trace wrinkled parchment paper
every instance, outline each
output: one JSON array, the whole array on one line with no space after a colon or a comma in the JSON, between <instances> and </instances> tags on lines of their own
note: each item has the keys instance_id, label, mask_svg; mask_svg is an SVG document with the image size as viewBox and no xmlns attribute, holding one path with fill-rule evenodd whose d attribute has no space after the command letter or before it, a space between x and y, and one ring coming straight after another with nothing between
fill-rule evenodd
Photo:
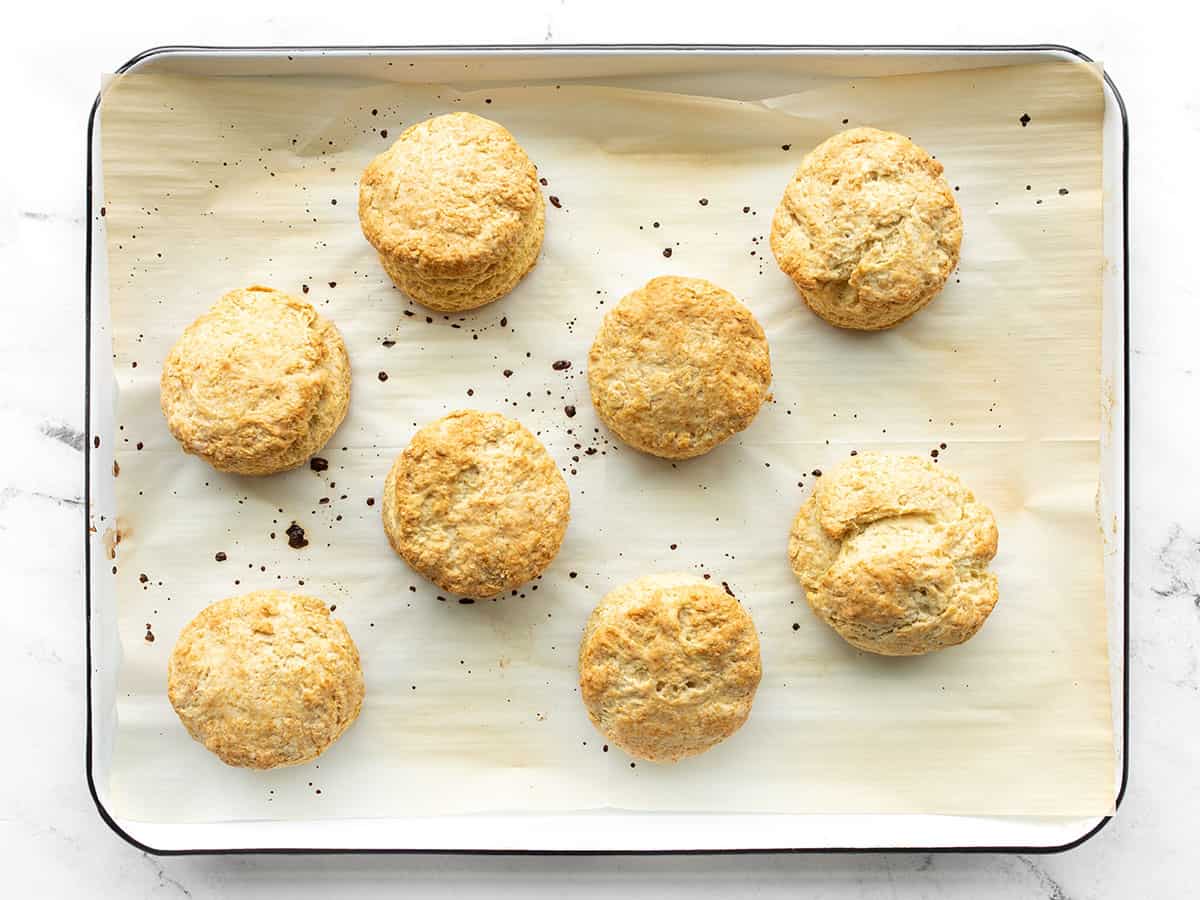
<instances>
[{"instance_id":1,"label":"wrinkled parchment paper","mask_svg":"<svg viewBox=\"0 0 1200 900\"><path fill-rule=\"evenodd\" d=\"M110 795L115 812L130 819L179 822L584 809L1091 816L1111 809L1114 788L1101 535L1096 515L1100 439L1101 89L1096 69L1057 62L912 76L811 82L798 93L753 103L590 83L399 84L346 78L127 76L110 84L102 108L103 165L119 424L117 573L123 653ZM884 659L854 652L811 614L785 560L788 525L817 476L856 448L928 454L934 449L996 511L1001 602L982 632L967 645L920 659ZM870 124L910 135L942 161L966 217L962 263L942 295L911 321L882 335L839 332L807 312L767 247L771 213L803 152L843 126ZM369 159L419 118L461 108L496 118L516 133L548 182L546 244L537 268L508 299L450 319L415 306L392 288L356 224L357 177ZM355 372L350 415L323 454L330 466L258 480L224 476L178 450L157 407L160 362L182 328L227 290L256 282L304 295L343 330ZM262 587L301 589L335 605L361 649L368 693L360 721L316 764L264 774L227 768L187 736L165 699L165 664L180 628L211 600ZM578 697L575 653L587 613L606 591L645 572L705 572L744 602L761 632L764 676L749 724L710 754L674 766L634 765L591 728ZM415 575L388 549L376 504L389 464L420 424L462 406L505 411L535 429L566 473L574 504L566 544L545 577L515 597L464 606ZM601 317L624 293L665 272L708 277L750 305L771 340L775 396L748 431L707 456L673 465L614 444L590 409L585 354ZM285 531L294 521L305 529L308 547L290 549Z\"/></svg>"}]
</instances>

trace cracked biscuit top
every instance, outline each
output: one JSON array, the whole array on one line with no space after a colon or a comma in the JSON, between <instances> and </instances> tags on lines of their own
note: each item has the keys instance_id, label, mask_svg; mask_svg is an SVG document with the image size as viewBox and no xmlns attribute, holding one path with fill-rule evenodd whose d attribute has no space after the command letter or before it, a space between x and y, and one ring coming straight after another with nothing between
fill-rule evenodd
<instances>
[{"instance_id":1,"label":"cracked biscuit top","mask_svg":"<svg viewBox=\"0 0 1200 900\"><path fill-rule=\"evenodd\" d=\"M806 591L808 601L815 613L856 648L884 655L916 655L962 643L978 632L998 600L997 578L986 567L997 551L998 534L992 511L977 501L956 475L924 458L867 453L853 457L826 474L793 521L788 550L791 567Z\"/></svg>"}]
</instances>

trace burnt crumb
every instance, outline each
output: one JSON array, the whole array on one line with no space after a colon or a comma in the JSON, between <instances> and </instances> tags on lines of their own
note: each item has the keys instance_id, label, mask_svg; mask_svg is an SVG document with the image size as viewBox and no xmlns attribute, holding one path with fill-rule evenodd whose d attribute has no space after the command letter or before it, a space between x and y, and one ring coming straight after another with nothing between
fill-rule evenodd
<instances>
[{"instance_id":1,"label":"burnt crumb","mask_svg":"<svg viewBox=\"0 0 1200 900\"><path fill-rule=\"evenodd\" d=\"M366 506L374 506L375 502L375 498L369 496L366 500Z\"/></svg>"},{"instance_id":2,"label":"burnt crumb","mask_svg":"<svg viewBox=\"0 0 1200 900\"><path fill-rule=\"evenodd\" d=\"M331 502L331 498L327 497L323 497L318 500L319 505L326 505Z\"/></svg>"},{"instance_id":3,"label":"burnt crumb","mask_svg":"<svg viewBox=\"0 0 1200 900\"><path fill-rule=\"evenodd\" d=\"M669 247L663 249L662 254L665 258L670 258L672 255L672 249Z\"/></svg>"},{"instance_id":4,"label":"burnt crumb","mask_svg":"<svg viewBox=\"0 0 1200 900\"><path fill-rule=\"evenodd\" d=\"M551 194L548 199L552 206L553 206L557 209L562 209L562 204L560 198Z\"/></svg>"},{"instance_id":5,"label":"burnt crumb","mask_svg":"<svg viewBox=\"0 0 1200 900\"><path fill-rule=\"evenodd\" d=\"M947 449L947 444L943 442L939 444L939 449L943 450Z\"/></svg>"},{"instance_id":6,"label":"burnt crumb","mask_svg":"<svg viewBox=\"0 0 1200 900\"><path fill-rule=\"evenodd\" d=\"M1027 127L1032 118L1026 113L1023 113L1019 120L1022 127Z\"/></svg>"},{"instance_id":7,"label":"burnt crumb","mask_svg":"<svg viewBox=\"0 0 1200 900\"><path fill-rule=\"evenodd\" d=\"M227 555L225 551L220 551L215 554L215 560L218 562L223 562L227 560Z\"/></svg>"},{"instance_id":8,"label":"burnt crumb","mask_svg":"<svg viewBox=\"0 0 1200 900\"><path fill-rule=\"evenodd\" d=\"M930 456L935 459L939 457L939 450L935 448L930 451Z\"/></svg>"},{"instance_id":9,"label":"burnt crumb","mask_svg":"<svg viewBox=\"0 0 1200 900\"><path fill-rule=\"evenodd\" d=\"M140 451L145 448L144 447L144 443L140 441L136 443L136 450Z\"/></svg>"},{"instance_id":10,"label":"burnt crumb","mask_svg":"<svg viewBox=\"0 0 1200 900\"><path fill-rule=\"evenodd\" d=\"M557 360L552 365L552 369L556 371L563 371L569 369L572 365L570 361L566 360Z\"/></svg>"},{"instance_id":11,"label":"burnt crumb","mask_svg":"<svg viewBox=\"0 0 1200 900\"><path fill-rule=\"evenodd\" d=\"M723 588L728 595L736 599L736 596L726 580L721 582Z\"/></svg>"},{"instance_id":12,"label":"burnt crumb","mask_svg":"<svg viewBox=\"0 0 1200 900\"><path fill-rule=\"evenodd\" d=\"M800 628L800 624L797 622L792 624L792 630L797 632Z\"/></svg>"},{"instance_id":13,"label":"burnt crumb","mask_svg":"<svg viewBox=\"0 0 1200 900\"><path fill-rule=\"evenodd\" d=\"M106 215L106 207L102 206L99 211L99 213L101 217L105 217Z\"/></svg>"},{"instance_id":14,"label":"burnt crumb","mask_svg":"<svg viewBox=\"0 0 1200 900\"><path fill-rule=\"evenodd\" d=\"M602 747L602 752L606 752L605 753L609 752L609 746L605 743Z\"/></svg>"},{"instance_id":15,"label":"burnt crumb","mask_svg":"<svg viewBox=\"0 0 1200 900\"><path fill-rule=\"evenodd\" d=\"M848 124L849 120L848 118L843 118L840 123L844 125Z\"/></svg>"},{"instance_id":16,"label":"burnt crumb","mask_svg":"<svg viewBox=\"0 0 1200 900\"><path fill-rule=\"evenodd\" d=\"M578 574L577 572L572 571L568 573L569 578L573 578L571 579L577 578Z\"/></svg>"},{"instance_id":17,"label":"burnt crumb","mask_svg":"<svg viewBox=\"0 0 1200 900\"><path fill-rule=\"evenodd\" d=\"M490 104L493 102L491 98L485 98L485 104Z\"/></svg>"},{"instance_id":18,"label":"burnt crumb","mask_svg":"<svg viewBox=\"0 0 1200 900\"><path fill-rule=\"evenodd\" d=\"M441 602L447 602L447 598L441 595L437 595L436 599Z\"/></svg>"},{"instance_id":19,"label":"burnt crumb","mask_svg":"<svg viewBox=\"0 0 1200 900\"><path fill-rule=\"evenodd\" d=\"M508 323L507 317L503 316L499 323L500 327L506 327Z\"/></svg>"},{"instance_id":20,"label":"burnt crumb","mask_svg":"<svg viewBox=\"0 0 1200 900\"><path fill-rule=\"evenodd\" d=\"M390 348L395 346L396 342L394 339L387 338L382 340L382 346L386 348Z\"/></svg>"},{"instance_id":21,"label":"burnt crumb","mask_svg":"<svg viewBox=\"0 0 1200 900\"><path fill-rule=\"evenodd\" d=\"M381 128L380 133L381 138L385 139L388 137L388 133L387 129L382 129Z\"/></svg>"},{"instance_id":22,"label":"burnt crumb","mask_svg":"<svg viewBox=\"0 0 1200 900\"><path fill-rule=\"evenodd\" d=\"M380 371L377 377L380 382L387 382L389 375L384 371Z\"/></svg>"},{"instance_id":23,"label":"burnt crumb","mask_svg":"<svg viewBox=\"0 0 1200 900\"><path fill-rule=\"evenodd\" d=\"M285 530L288 537L288 543L291 548L298 549L308 546L308 542L305 536L305 529L293 521L291 525Z\"/></svg>"},{"instance_id":24,"label":"burnt crumb","mask_svg":"<svg viewBox=\"0 0 1200 900\"><path fill-rule=\"evenodd\" d=\"M574 405L566 405L564 408L564 412L568 418L573 418L576 414L576 409Z\"/></svg>"},{"instance_id":25,"label":"burnt crumb","mask_svg":"<svg viewBox=\"0 0 1200 900\"><path fill-rule=\"evenodd\" d=\"M791 143L789 143L781 145L781 149L784 151L790 151L791 147Z\"/></svg>"},{"instance_id":26,"label":"burnt crumb","mask_svg":"<svg viewBox=\"0 0 1200 900\"><path fill-rule=\"evenodd\" d=\"M744 214L748 214L750 211L750 207L748 206L743 206L742 211Z\"/></svg>"},{"instance_id":27,"label":"burnt crumb","mask_svg":"<svg viewBox=\"0 0 1200 900\"><path fill-rule=\"evenodd\" d=\"M458 603L462 605L471 605L475 603L475 600L471 598L459 598Z\"/></svg>"},{"instance_id":28,"label":"burnt crumb","mask_svg":"<svg viewBox=\"0 0 1200 900\"><path fill-rule=\"evenodd\" d=\"M329 283L328 281L328 285L331 289L336 288L336 284L338 284L334 281L330 281Z\"/></svg>"},{"instance_id":29,"label":"burnt crumb","mask_svg":"<svg viewBox=\"0 0 1200 900\"><path fill-rule=\"evenodd\" d=\"M377 116L378 114L378 109L374 107L371 111L371 115L373 116Z\"/></svg>"},{"instance_id":30,"label":"burnt crumb","mask_svg":"<svg viewBox=\"0 0 1200 900\"><path fill-rule=\"evenodd\" d=\"M674 551L678 549L678 545L675 543L673 543L669 545L670 549Z\"/></svg>"},{"instance_id":31,"label":"burnt crumb","mask_svg":"<svg viewBox=\"0 0 1200 900\"><path fill-rule=\"evenodd\" d=\"M1061 196L1065 196L1069 194L1069 190L1064 187L1058 189L1058 194Z\"/></svg>"},{"instance_id":32,"label":"burnt crumb","mask_svg":"<svg viewBox=\"0 0 1200 900\"><path fill-rule=\"evenodd\" d=\"M412 310L406 309L402 313L407 317L412 317L416 315Z\"/></svg>"},{"instance_id":33,"label":"burnt crumb","mask_svg":"<svg viewBox=\"0 0 1200 900\"><path fill-rule=\"evenodd\" d=\"M509 378L512 376L513 372L511 369L504 369L502 374L505 378Z\"/></svg>"},{"instance_id":34,"label":"burnt crumb","mask_svg":"<svg viewBox=\"0 0 1200 900\"><path fill-rule=\"evenodd\" d=\"M320 457L313 457L310 461L310 469L315 472L319 472L327 470L330 467L327 459Z\"/></svg>"},{"instance_id":35,"label":"burnt crumb","mask_svg":"<svg viewBox=\"0 0 1200 900\"><path fill-rule=\"evenodd\" d=\"M698 202L700 206L707 206L709 202L707 198L700 198Z\"/></svg>"},{"instance_id":36,"label":"burnt crumb","mask_svg":"<svg viewBox=\"0 0 1200 900\"><path fill-rule=\"evenodd\" d=\"M302 293L307 294L308 294L310 290L309 285L303 283L302 288Z\"/></svg>"},{"instance_id":37,"label":"burnt crumb","mask_svg":"<svg viewBox=\"0 0 1200 900\"><path fill-rule=\"evenodd\" d=\"M155 636L152 631L151 623L146 623L146 631L144 637L145 642L152 643L156 640Z\"/></svg>"},{"instance_id":38,"label":"burnt crumb","mask_svg":"<svg viewBox=\"0 0 1200 900\"><path fill-rule=\"evenodd\" d=\"M120 468L118 462L114 460L112 469L114 477L118 477L120 473Z\"/></svg>"},{"instance_id":39,"label":"burnt crumb","mask_svg":"<svg viewBox=\"0 0 1200 900\"><path fill-rule=\"evenodd\" d=\"M93 444L94 448L98 449L100 446L100 438L98 435L94 437Z\"/></svg>"},{"instance_id":40,"label":"burnt crumb","mask_svg":"<svg viewBox=\"0 0 1200 900\"><path fill-rule=\"evenodd\" d=\"M473 388L468 388L466 392L468 396L473 396L474 392Z\"/></svg>"},{"instance_id":41,"label":"burnt crumb","mask_svg":"<svg viewBox=\"0 0 1200 900\"><path fill-rule=\"evenodd\" d=\"M811 474L815 477L821 477L822 473L823 472L819 469L814 469Z\"/></svg>"},{"instance_id":42,"label":"burnt crumb","mask_svg":"<svg viewBox=\"0 0 1200 900\"><path fill-rule=\"evenodd\" d=\"M548 186L548 180L544 177L540 177L539 179L539 183L543 186Z\"/></svg>"},{"instance_id":43,"label":"burnt crumb","mask_svg":"<svg viewBox=\"0 0 1200 900\"><path fill-rule=\"evenodd\" d=\"M858 455L858 451L856 450L851 450L850 452L850 456L856 456Z\"/></svg>"},{"instance_id":44,"label":"burnt crumb","mask_svg":"<svg viewBox=\"0 0 1200 900\"><path fill-rule=\"evenodd\" d=\"M661 226L660 222L656 221L652 223L652 227L657 229L661 227Z\"/></svg>"},{"instance_id":45,"label":"burnt crumb","mask_svg":"<svg viewBox=\"0 0 1200 900\"><path fill-rule=\"evenodd\" d=\"M140 583L144 584L148 582L149 578L147 574L141 572L138 579Z\"/></svg>"}]
</instances>

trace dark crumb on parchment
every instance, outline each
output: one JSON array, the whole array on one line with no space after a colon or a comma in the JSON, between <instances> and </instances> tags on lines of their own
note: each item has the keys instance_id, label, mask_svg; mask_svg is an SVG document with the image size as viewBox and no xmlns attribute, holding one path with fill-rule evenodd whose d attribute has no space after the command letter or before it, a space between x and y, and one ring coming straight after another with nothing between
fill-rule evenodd
<instances>
[{"instance_id":1,"label":"dark crumb on parchment","mask_svg":"<svg viewBox=\"0 0 1200 900\"><path fill-rule=\"evenodd\" d=\"M113 476L118 477L120 473L120 468L118 463L115 459L113 462Z\"/></svg>"},{"instance_id":2,"label":"dark crumb on parchment","mask_svg":"<svg viewBox=\"0 0 1200 900\"><path fill-rule=\"evenodd\" d=\"M939 449L943 450L947 449L947 444L943 442L939 444Z\"/></svg>"},{"instance_id":3,"label":"dark crumb on parchment","mask_svg":"<svg viewBox=\"0 0 1200 900\"><path fill-rule=\"evenodd\" d=\"M380 133L381 138L386 139L388 135L388 133L387 129L382 129L381 128Z\"/></svg>"},{"instance_id":4,"label":"dark crumb on parchment","mask_svg":"<svg viewBox=\"0 0 1200 900\"><path fill-rule=\"evenodd\" d=\"M143 584L147 583L149 580L148 574L142 573L139 576L139 582Z\"/></svg>"},{"instance_id":5,"label":"dark crumb on parchment","mask_svg":"<svg viewBox=\"0 0 1200 900\"><path fill-rule=\"evenodd\" d=\"M602 747L602 752L606 752L605 753L609 752L609 746L605 743Z\"/></svg>"},{"instance_id":6,"label":"dark crumb on parchment","mask_svg":"<svg viewBox=\"0 0 1200 900\"><path fill-rule=\"evenodd\" d=\"M703 206L707 206L709 202L707 198L700 198L698 202L699 202L699 205Z\"/></svg>"},{"instance_id":7,"label":"dark crumb on parchment","mask_svg":"<svg viewBox=\"0 0 1200 900\"><path fill-rule=\"evenodd\" d=\"M539 183L543 186L548 186L548 180L544 177L540 177L539 179Z\"/></svg>"},{"instance_id":8,"label":"dark crumb on parchment","mask_svg":"<svg viewBox=\"0 0 1200 900\"><path fill-rule=\"evenodd\" d=\"M564 412L568 418L573 418L576 414L576 409L574 405L566 405L564 408Z\"/></svg>"},{"instance_id":9,"label":"dark crumb on parchment","mask_svg":"<svg viewBox=\"0 0 1200 900\"><path fill-rule=\"evenodd\" d=\"M144 638L145 642L149 643L153 643L156 639L151 629L151 624L146 622L146 632Z\"/></svg>"},{"instance_id":10,"label":"dark crumb on parchment","mask_svg":"<svg viewBox=\"0 0 1200 900\"><path fill-rule=\"evenodd\" d=\"M850 456L856 456L858 455L858 451L856 450L851 450L850 452Z\"/></svg>"},{"instance_id":11,"label":"dark crumb on parchment","mask_svg":"<svg viewBox=\"0 0 1200 900\"><path fill-rule=\"evenodd\" d=\"M790 143L786 144L781 145L781 149L784 151L790 151L791 147Z\"/></svg>"},{"instance_id":12,"label":"dark crumb on parchment","mask_svg":"<svg viewBox=\"0 0 1200 900\"><path fill-rule=\"evenodd\" d=\"M1019 120L1022 127L1027 127L1032 118L1026 113L1023 113Z\"/></svg>"},{"instance_id":13,"label":"dark crumb on parchment","mask_svg":"<svg viewBox=\"0 0 1200 900\"><path fill-rule=\"evenodd\" d=\"M471 605L475 603L475 600L471 598L459 598L458 603L464 605Z\"/></svg>"},{"instance_id":14,"label":"dark crumb on parchment","mask_svg":"<svg viewBox=\"0 0 1200 900\"><path fill-rule=\"evenodd\" d=\"M383 339L381 343L383 347L388 348L394 347L396 343L395 339L386 338L388 339Z\"/></svg>"},{"instance_id":15,"label":"dark crumb on parchment","mask_svg":"<svg viewBox=\"0 0 1200 900\"><path fill-rule=\"evenodd\" d=\"M663 249L662 254L665 258L670 258L672 255L672 249L669 247Z\"/></svg>"},{"instance_id":16,"label":"dark crumb on parchment","mask_svg":"<svg viewBox=\"0 0 1200 900\"><path fill-rule=\"evenodd\" d=\"M215 560L218 562L223 562L227 560L227 555L224 551L220 551L215 554Z\"/></svg>"},{"instance_id":17,"label":"dark crumb on parchment","mask_svg":"<svg viewBox=\"0 0 1200 900\"><path fill-rule=\"evenodd\" d=\"M736 595L735 595L727 581L722 581L721 583L723 588L728 595L736 599Z\"/></svg>"},{"instance_id":18,"label":"dark crumb on parchment","mask_svg":"<svg viewBox=\"0 0 1200 900\"><path fill-rule=\"evenodd\" d=\"M1064 187L1058 189L1058 194L1061 196L1065 196L1069 194L1069 190Z\"/></svg>"},{"instance_id":19,"label":"dark crumb on parchment","mask_svg":"<svg viewBox=\"0 0 1200 900\"><path fill-rule=\"evenodd\" d=\"M291 525L285 530L288 537L288 543L291 548L298 549L308 546L308 542L305 536L305 529L293 521Z\"/></svg>"},{"instance_id":20,"label":"dark crumb on parchment","mask_svg":"<svg viewBox=\"0 0 1200 900\"><path fill-rule=\"evenodd\" d=\"M557 209L562 209L562 204L560 198L556 196L552 195L548 198L552 206L553 206Z\"/></svg>"},{"instance_id":21,"label":"dark crumb on parchment","mask_svg":"<svg viewBox=\"0 0 1200 900\"><path fill-rule=\"evenodd\" d=\"M384 371L380 371L377 377L380 382L387 382L389 375Z\"/></svg>"},{"instance_id":22,"label":"dark crumb on parchment","mask_svg":"<svg viewBox=\"0 0 1200 900\"><path fill-rule=\"evenodd\" d=\"M327 459L320 457L313 457L310 461L310 469L315 472L319 472L327 470L330 467Z\"/></svg>"},{"instance_id":23,"label":"dark crumb on parchment","mask_svg":"<svg viewBox=\"0 0 1200 900\"><path fill-rule=\"evenodd\" d=\"M511 369L504 369L502 373L505 378L509 378L512 376L513 372Z\"/></svg>"},{"instance_id":24,"label":"dark crumb on parchment","mask_svg":"<svg viewBox=\"0 0 1200 900\"><path fill-rule=\"evenodd\" d=\"M100 438L98 435L94 437L93 445L97 450L100 446Z\"/></svg>"},{"instance_id":25,"label":"dark crumb on parchment","mask_svg":"<svg viewBox=\"0 0 1200 900\"><path fill-rule=\"evenodd\" d=\"M307 294L308 294L310 290L309 285L303 283L302 288L302 293Z\"/></svg>"},{"instance_id":26,"label":"dark crumb on parchment","mask_svg":"<svg viewBox=\"0 0 1200 900\"><path fill-rule=\"evenodd\" d=\"M800 625L798 622L792 624L792 629L793 631L797 631L800 629Z\"/></svg>"},{"instance_id":27,"label":"dark crumb on parchment","mask_svg":"<svg viewBox=\"0 0 1200 900\"><path fill-rule=\"evenodd\" d=\"M563 371L569 369L571 366L571 362L567 360L558 360L552 363L552 369L556 371Z\"/></svg>"},{"instance_id":28,"label":"dark crumb on parchment","mask_svg":"<svg viewBox=\"0 0 1200 900\"><path fill-rule=\"evenodd\" d=\"M371 497L367 497L369 498L366 498L366 505L370 506L374 506L375 502L375 498Z\"/></svg>"},{"instance_id":29,"label":"dark crumb on parchment","mask_svg":"<svg viewBox=\"0 0 1200 900\"><path fill-rule=\"evenodd\" d=\"M821 477L822 473L823 472L819 469L814 469L811 474L815 477Z\"/></svg>"}]
</instances>

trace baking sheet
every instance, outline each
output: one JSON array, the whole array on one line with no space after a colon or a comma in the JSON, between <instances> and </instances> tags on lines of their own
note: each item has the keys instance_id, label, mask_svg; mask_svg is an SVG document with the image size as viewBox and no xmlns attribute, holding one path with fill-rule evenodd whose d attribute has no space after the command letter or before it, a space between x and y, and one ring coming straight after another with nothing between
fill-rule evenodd
<instances>
[{"instance_id":1,"label":"baking sheet","mask_svg":"<svg viewBox=\"0 0 1200 900\"><path fill-rule=\"evenodd\" d=\"M795 95L751 102L568 82L406 86L354 79L124 76L105 93L102 128L119 433L117 576L123 651L110 788L111 807L127 819L182 822L589 809L1086 816L1110 811L1114 787L1097 495L1100 428L1100 84L1094 68L1055 62L914 76L814 82ZM811 616L785 562L786 529L819 470L858 448L926 453L946 442L942 457L994 508L1001 530L999 607L969 645L919 660L887 660L856 654ZM943 295L912 321L884 335L854 335L828 328L804 310L765 246L772 208L803 151L840 127L867 123L908 133L942 160L965 213L963 263ZM356 177L368 159L419 117L465 108L503 121L530 151L558 204L548 208L547 241L538 268L507 300L449 319L410 304L390 286L356 228ZM323 455L331 467L252 481L220 475L178 452L157 410L157 369L177 333L227 288L256 282L304 293L345 333L355 376L351 414ZM336 604L362 651L369 695L360 722L315 765L263 774L226 769L186 736L164 699L165 661L181 626L212 599L261 586L300 587ZM711 754L671 767L631 763L590 728L575 689L575 652L586 613L606 590L642 573L696 570L728 583L753 615L763 638L764 679L748 726ZM444 601L389 551L374 505L389 464L420 423L463 405L509 412L537 431L568 474L574 516L560 558L526 596L470 606ZM610 443L589 409L584 371L585 350L605 309L650 276L671 272L712 278L748 302L773 346L775 400L744 435L704 458L672 466ZM308 531L309 547L292 551L282 531L294 520Z\"/></svg>"}]
</instances>

